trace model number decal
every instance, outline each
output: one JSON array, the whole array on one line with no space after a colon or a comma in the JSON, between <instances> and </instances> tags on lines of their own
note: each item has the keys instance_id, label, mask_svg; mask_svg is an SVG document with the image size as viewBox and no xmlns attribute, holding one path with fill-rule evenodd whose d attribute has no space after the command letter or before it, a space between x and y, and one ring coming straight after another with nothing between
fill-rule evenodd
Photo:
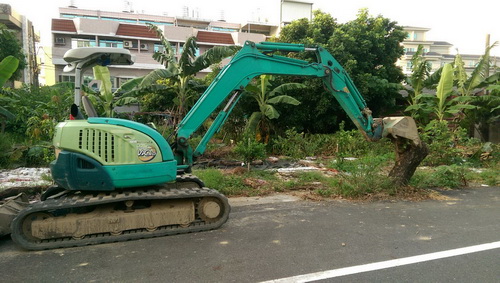
<instances>
[{"instance_id":1,"label":"model number decal","mask_svg":"<svg viewBox=\"0 0 500 283\"><path fill-rule=\"evenodd\" d=\"M137 153L139 160L140 160L144 162L148 162L152 160L157 154L157 152L155 148L151 146L142 146L138 148L138 155Z\"/></svg>"}]
</instances>

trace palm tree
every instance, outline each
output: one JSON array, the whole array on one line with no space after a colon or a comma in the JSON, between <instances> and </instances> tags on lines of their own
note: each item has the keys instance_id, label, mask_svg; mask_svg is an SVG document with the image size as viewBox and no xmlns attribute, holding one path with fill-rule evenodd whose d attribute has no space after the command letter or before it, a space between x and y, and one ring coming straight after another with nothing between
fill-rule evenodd
<instances>
[{"instance_id":1,"label":"palm tree","mask_svg":"<svg viewBox=\"0 0 500 283\"><path fill-rule=\"evenodd\" d=\"M282 84L271 90L270 89L272 85L271 82L274 78L270 75L261 75L256 83L247 85L244 92L254 98L258 104L260 111L253 112L247 124L247 131L255 134L257 140L260 141L268 142L271 129L270 120L279 118L280 114L273 105L279 104L281 103L293 105L297 105L301 104L298 100L290 96L283 94L288 91L301 88L305 88L305 85L298 83L288 83Z\"/></svg>"},{"instance_id":2,"label":"palm tree","mask_svg":"<svg viewBox=\"0 0 500 283\"><path fill-rule=\"evenodd\" d=\"M194 78L195 74L202 70L207 68L214 64L219 63L223 59L231 56L239 50L239 47L233 46L217 46L210 49L199 56L196 55L198 49L195 36L188 38L184 44L182 52L177 62L175 54L171 44L165 36L160 28L152 24L148 24L150 30L154 31L160 40L160 42L163 47L163 51L157 51L153 54L153 58L165 67L164 69L157 69L145 76L139 87L147 87L159 83L163 84L168 88L173 89L176 94L174 101L175 107L174 111L175 115L175 122L185 116L188 108L198 93L193 89L192 85L195 84Z\"/></svg>"}]
</instances>

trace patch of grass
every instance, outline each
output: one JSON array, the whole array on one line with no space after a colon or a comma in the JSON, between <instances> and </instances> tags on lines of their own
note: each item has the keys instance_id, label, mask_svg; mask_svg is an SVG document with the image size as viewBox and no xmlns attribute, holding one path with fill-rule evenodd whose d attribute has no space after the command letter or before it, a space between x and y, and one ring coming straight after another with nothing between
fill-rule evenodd
<instances>
[{"instance_id":1,"label":"patch of grass","mask_svg":"<svg viewBox=\"0 0 500 283\"><path fill-rule=\"evenodd\" d=\"M204 182L207 187L214 189L226 195L240 195L252 188L244 184L242 177L237 175L229 175L225 174L221 171L216 169L205 169L203 170L196 170L195 174Z\"/></svg>"},{"instance_id":2,"label":"patch of grass","mask_svg":"<svg viewBox=\"0 0 500 283\"><path fill-rule=\"evenodd\" d=\"M481 180L486 184L490 186L500 186L500 176L499 172L500 172L498 169L487 169L479 174Z\"/></svg>"},{"instance_id":3,"label":"patch of grass","mask_svg":"<svg viewBox=\"0 0 500 283\"><path fill-rule=\"evenodd\" d=\"M448 165L444 165L424 170L420 169L416 171L414 176L410 179L410 185L419 188L437 188L435 187L444 188L454 189L461 188L467 186L472 175L469 169L464 166L454 165L446 166Z\"/></svg>"}]
</instances>

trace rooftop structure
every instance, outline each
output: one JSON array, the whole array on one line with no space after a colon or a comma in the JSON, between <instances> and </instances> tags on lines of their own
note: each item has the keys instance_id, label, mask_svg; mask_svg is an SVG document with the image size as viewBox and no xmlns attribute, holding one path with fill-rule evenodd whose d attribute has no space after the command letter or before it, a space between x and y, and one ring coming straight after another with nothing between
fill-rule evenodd
<instances>
[{"instance_id":1,"label":"rooftop structure","mask_svg":"<svg viewBox=\"0 0 500 283\"><path fill-rule=\"evenodd\" d=\"M135 55L136 63L131 66L110 67L114 87L118 87L125 81L131 78L145 75L151 71L163 67L152 58L153 53L163 48L154 32L150 31L146 24L153 24L160 27L179 57L184 44L189 37L195 36L199 47L198 54L202 54L211 47L217 46L241 45L247 40L261 42L271 35L273 27L261 24L257 25L246 25L186 17L174 17L123 12L115 12L69 8L60 8L60 17L52 20L53 47L52 54L52 61L55 71L56 82L75 80L73 74L67 74L62 72L64 65L63 55L68 50L72 48L93 46L127 48ZM202 76L211 70L206 70L198 76Z\"/></svg>"}]
</instances>

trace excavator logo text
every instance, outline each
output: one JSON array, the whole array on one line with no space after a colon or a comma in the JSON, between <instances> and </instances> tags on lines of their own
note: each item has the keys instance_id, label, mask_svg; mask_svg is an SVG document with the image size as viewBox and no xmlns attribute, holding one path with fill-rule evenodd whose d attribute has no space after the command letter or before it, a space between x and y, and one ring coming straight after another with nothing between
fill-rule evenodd
<instances>
[{"instance_id":1,"label":"excavator logo text","mask_svg":"<svg viewBox=\"0 0 500 283\"><path fill-rule=\"evenodd\" d=\"M143 146L138 148L138 159L144 162L148 162L152 160L157 154L157 152L155 148L151 146Z\"/></svg>"}]
</instances>

